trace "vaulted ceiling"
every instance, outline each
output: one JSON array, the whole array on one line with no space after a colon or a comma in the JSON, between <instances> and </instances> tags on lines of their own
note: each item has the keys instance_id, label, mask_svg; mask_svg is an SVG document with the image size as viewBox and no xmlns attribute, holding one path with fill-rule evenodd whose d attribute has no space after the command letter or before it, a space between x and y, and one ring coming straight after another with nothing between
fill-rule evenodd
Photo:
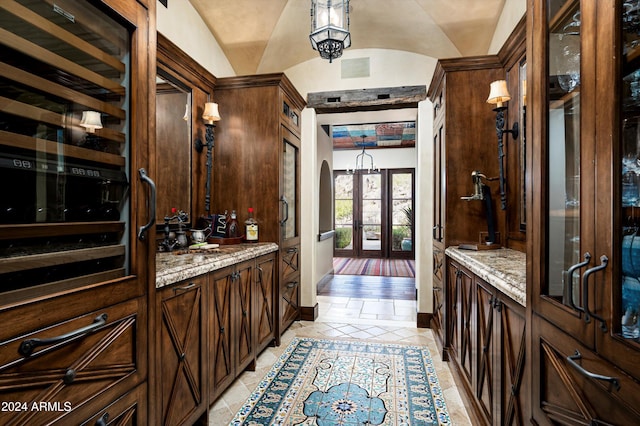
<instances>
[{"instance_id":1,"label":"vaulted ceiling","mask_svg":"<svg viewBox=\"0 0 640 426\"><path fill-rule=\"evenodd\" d=\"M400 50L440 58L480 55L487 54L499 18L506 0L350 0L350 30L352 37L352 49L374 48ZM319 56L312 49L308 38L310 27L310 0L190 0L212 32L238 75L278 72Z\"/></svg>"}]
</instances>

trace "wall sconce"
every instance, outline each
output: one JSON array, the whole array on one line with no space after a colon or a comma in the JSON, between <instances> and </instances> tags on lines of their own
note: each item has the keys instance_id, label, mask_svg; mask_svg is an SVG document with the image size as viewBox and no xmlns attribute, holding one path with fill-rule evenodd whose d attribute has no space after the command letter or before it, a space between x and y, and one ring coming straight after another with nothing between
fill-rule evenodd
<instances>
[{"instance_id":1,"label":"wall sconce","mask_svg":"<svg viewBox=\"0 0 640 426\"><path fill-rule=\"evenodd\" d=\"M209 214L210 206L210 186L212 167L212 152L214 145L214 134L215 122L221 120L217 103L211 102L206 102L202 117L206 128L205 136L207 151L206 167L207 171L207 176L205 184L205 211ZM197 139L195 142L195 148L198 153L202 152L204 146L201 140Z\"/></svg>"},{"instance_id":2,"label":"wall sconce","mask_svg":"<svg viewBox=\"0 0 640 426\"><path fill-rule=\"evenodd\" d=\"M85 128L87 133L95 133L95 129L102 129L103 127L101 120L100 112L94 111L83 111L81 120L80 125Z\"/></svg>"},{"instance_id":3,"label":"wall sconce","mask_svg":"<svg viewBox=\"0 0 640 426\"><path fill-rule=\"evenodd\" d=\"M362 148L362 152L356 156L356 164L354 169L347 168L346 173L349 174L354 174L359 171L364 171L366 170L368 174L375 173L373 174L381 172L378 167L374 164L372 155L368 154L365 150L366 146L365 141L366 136L362 134L362 143L361 141ZM369 165L365 167L365 158L367 156Z\"/></svg>"},{"instance_id":4,"label":"wall sconce","mask_svg":"<svg viewBox=\"0 0 640 426\"><path fill-rule=\"evenodd\" d=\"M498 80L490 83L490 94L486 102L497 106L493 109L496 113L496 132L498 140L499 174L501 205L502 210L506 210L506 201L505 184L503 159L504 155L503 144L503 137L504 133L511 133L513 138L517 139L519 134L518 123L516 122L513 124L512 129L504 129L505 122L504 117L504 111L508 108L502 104L509 101L511 97L508 91L506 81L504 80Z\"/></svg>"}]
</instances>

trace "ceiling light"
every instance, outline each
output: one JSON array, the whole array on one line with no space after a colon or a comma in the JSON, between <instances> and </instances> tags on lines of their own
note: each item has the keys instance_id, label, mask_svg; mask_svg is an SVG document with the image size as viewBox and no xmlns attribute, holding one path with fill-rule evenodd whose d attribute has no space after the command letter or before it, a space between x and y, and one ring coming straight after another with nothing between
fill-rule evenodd
<instances>
[{"instance_id":1,"label":"ceiling light","mask_svg":"<svg viewBox=\"0 0 640 426\"><path fill-rule=\"evenodd\" d=\"M310 39L313 49L318 51L323 59L333 60L342 56L343 49L350 47L351 41L349 30L349 0L311 0L311 28Z\"/></svg>"}]
</instances>

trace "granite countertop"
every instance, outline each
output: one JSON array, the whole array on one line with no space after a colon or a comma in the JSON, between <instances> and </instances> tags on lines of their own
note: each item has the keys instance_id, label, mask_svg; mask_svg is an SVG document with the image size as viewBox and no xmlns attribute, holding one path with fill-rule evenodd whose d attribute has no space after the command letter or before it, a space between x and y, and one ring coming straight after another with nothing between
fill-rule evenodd
<instances>
[{"instance_id":1,"label":"granite countertop","mask_svg":"<svg viewBox=\"0 0 640 426\"><path fill-rule=\"evenodd\" d=\"M156 289L213 271L278 250L278 245L274 243L247 243L234 245L222 245L218 248L206 250L163 252L156 254Z\"/></svg>"},{"instance_id":2,"label":"granite countertop","mask_svg":"<svg viewBox=\"0 0 640 426\"><path fill-rule=\"evenodd\" d=\"M504 248L492 250L481 250L477 251L469 250L462 250L455 247L450 247L445 250L446 254L460 263L476 275L490 284L521 305L526 307L526 253Z\"/></svg>"}]
</instances>

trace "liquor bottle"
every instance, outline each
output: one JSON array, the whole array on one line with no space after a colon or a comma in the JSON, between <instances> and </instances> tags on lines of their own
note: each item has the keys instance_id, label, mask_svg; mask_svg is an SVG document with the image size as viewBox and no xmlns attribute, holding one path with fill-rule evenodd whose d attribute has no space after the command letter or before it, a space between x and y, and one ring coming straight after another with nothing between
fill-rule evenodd
<instances>
[{"instance_id":1,"label":"liquor bottle","mask_svg":"<svg viewBox=\"0 0 640 426\"><path fill-rule=\"evenodd\" d=\"M245 222L245 239L247 242L254 243L258 242L258 226L257 222L253 217L253 208L249 207L248 210L248 217Z\"/></svg>"},{"instance_id":2,"label":"liquor bottle","mask_svg":"<svg viewBox=\"0 0 640 426\"><path fill-rule=\"evenodd\" d=\"M237 219L237 215L235 210L232 210L231 217L230 215L230 220L227 224L227 237L230 238L235 238L239 237L239 227Z\"/></svg>"}]
</instances>

